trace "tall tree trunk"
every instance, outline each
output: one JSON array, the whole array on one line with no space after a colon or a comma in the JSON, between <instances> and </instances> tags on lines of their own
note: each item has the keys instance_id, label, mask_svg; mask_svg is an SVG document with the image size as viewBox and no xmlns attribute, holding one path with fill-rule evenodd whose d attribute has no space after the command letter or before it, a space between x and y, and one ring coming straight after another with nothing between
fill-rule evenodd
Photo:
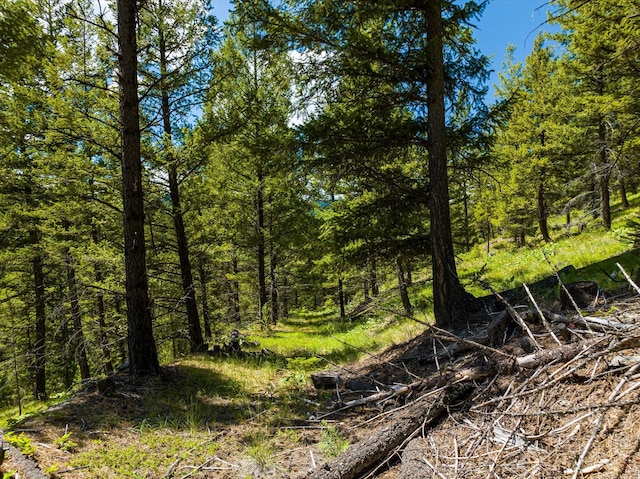
<instances>
[{"instance_id":1,"label":"tall tree trunk","mask_svg":"<svg viewBox=\"0 0 640 479\"><path fill-rule=\"evenodd\" d=\"M270 242L270 321L273 325L277 324L279 318L278 289L276 272L277 262L277 258L273 242Z\"/></svg>"},{"instance_id":2,"label":"tall tree trunk","mask_svg":"<svg viewBox=\"0 0 640 479\"><path fill-rule=\"evenodd\" d=\"M540 232L544 241L547 243L551 242L551 238L549 234L548 227L548 219L546 206L545 201L544 174L542 174L538 184L537 195L537 213Z\"/></svg>"},{"instance_id":3,"label":"tall tree trunk","mask_svg":"<svg viewBox=\"0 0 640 479\"><path fill-rule=\"evenodd\" d=\"M403 264L402 258L399 254L396 258L396 267L399 286L400 293L404 311L406 315L411 315L413 309L410 300L408 293L407 286Z\"/></svg>"},{"instance_id":4,"label":"tall tree trunk","mask_svg":"<svg viewBox=\"0 0 640 479\"><path fill-rule=\"evenodd\" d=\"M139 115L136 24L137 18L137 0L117 0L119 87L122 184L127 313L129 368L132 375L155 374L161 372L153 332L151 305L149 299L145 252L144 211L140 149L141 137Z\"/></svg>"},{"instance_id":5,"label":"tall tree trunk","mask_svg":"<svg viewBox=\"0 0 640 479\"><path fill-rule=\"evenodd\" d=\"M628 199L625 181L623 176L620 173L619 180L619 188L621 199L621 204L623 209L628 209L630 206Z\"/></svg>"},{"instance_id":6,"label":"tall tree trunk","mask_svg":"<svg viewBox=\"0 0 640 479\"><path fill-rule=\"evenodd\" d=\"M172 213L177 243L181 274L183 296L186 308L191 353L205 350L205 345L202 333L196 299L195 294L195 287L193 279L192 270L189 254L188 242L186 234L181 206L177 174L175 166L171 165L169 168L169 174L170 194L172 202Z\"/></svg>"},{"instance_id":7,"label":"tall tree trunk","mask_svg":"<svg viewBox=\"0 0 640 479\"><path fill-rule=\"evenodd\" d=\"M85 336L82 324L82 311L80 305L77 289L77 283L75 273L75 269L72 256L69 248L65 248L65 260L67 276L67 284L73 324L73 342L75 357L80 370L81 379L85 380L91 377L87 356Z\"/></svg>"},{"instance_id":8,"label":"tall tree trunk","mask_svg":"<svg viewBox=\"0 0 640 479\"><path fill-rule=\"evenodd\" d=\"M282 305L282 314L284 318L289 318L289 287L288 276L286 270L282 275L282 288L280 296Z\"/></svg>"},{"instance_id":9,"label":"tall tree trunk","mask_svg":"<svg viewBox=\"0 0 640 479\"><path fill-rule=\"evenodd\" d=\"M379 295L379 287L377 277L377 262L375 256L371 255L370 258L370 276L371 294L375 297Z\"/></svg>"},{"instance_id":10,"label":"tall tree trunk","mask_svg":"<svg viewBox=\"0 0 640 479\"><path fill-rule=\"evenodd\" d=\"M37 400L46 400L48 396L46 388L46 323L45 300L45 289L42 259L41 255L37 253L32 260L32 268L34 284L35 312L35 339L33 347L34 353L35 388L34 393Z\"/></svg>"},{"instance_id":11,"label":"tall tree trunk","mask_svg":"<svg viewBox=\"0 0 640 479\"><path fill-rule=\"evenodd\" d=\"M370 299L369 290L369 282L368 271L367 271L364 276L363 281L363 292L364 300L366 301Z\"/></svg>"},{"instance_id":12,"label":"tall tree trunk","mask_svg":"<svg viewBox=\"0 0 640 479\"><path fill-rule=\"evenodd\" d=\"M201 330L194 285L187 238L184 223L183 213L181 205L177 167L172 153L173 149L171 115L167 77L167 59L165 34L161 23L158 31L159 43L161 88L161 102L165 147L167 152L169 188L172 205L172 214L177 243L183 291L183 296L186 308L191 353L206 350Z\"/></svg>"},{"instance_id":13,"label":"tall tree trunk","mask_svg":"<svg viewBox=\"0 0 640 479\"><path fill-rule=\"evenodd\" d=\"M601 216L605 229L610 230L612 226L609 185L610 179L610 175L607 164L602 166L606 171L601 172L599 176L600 197L601 203Z\"/></svg>"},{"instance_id":14,"label":"tall tree trunk","mask_svg":"<svg viewBox=\"0 0 640 479\"><path fill-rule=\"evenodd\" d=\"M610 196L609 187L609 180L611 175L611 171L607 156L607 127L605 119L601 114L599 119L598 130L598 150L599 164L597 170L600 198L600 210L601 216L605 229L610 230L612 225L611 224ZM604 88L604 80L598 79L598 94L603 96Z\"/></svg>"},{"instance_id":15,"label":"tall tree trunk","mask_svg":"<svg viewBox=\"0 0 640 479\"><path fill-rule=\"evenodd\" d=\"M210 314L208 302L207 282L208 278L204 259L199 260L199 276L201 288L201 296L203 319L205 335L205 338L210 340L212 337Z\"/></svg>"},{"instance_id":16,"label":"tall tree trunk","mask_svg":"<svg viewBox=\"0 0 640 479\"><path fill-rule=\"evenodd\" d=\"M257 247L258 277L258 316L261 322L263 319L263 309L267 302L266 275L266 256L265 231L264 190L263 192L264 173L260 166L257 172L258 186L256 198L256 215L257 217L256 232L258 242Z\"/></svg>"},{"instance_id":17,"label":"tall tree trunk","mask_svg":"<svg viewBox=\"0 0 640 479\"><path fill-rule=\"evenodd\" d=\"M471 231L469 213L469 197L467 189L467 183L466 174L463 173L463 213L464 242L465 252L469 252L471 248L471 236L470 238Z\"/></svg>"},{"instance_id":18,"label":"tall tree trunk","mask_svg":"<svg viewBox=\"0 0 640 479\"><path fill-rule=\"evenodd\" d=\"M430 0L423 3L425 11L428 44L426 60L429 66L429 73L427 79L427 106L428 112L427 123L429 167L430 211L434 307L435 320L437 325L444 328L456 328L464 325L467 319L467 311L471 298L462 286L457 275L452 238L449 199L446 145L443 41L442 0Z\"/></svg>"},{"instance_id":19,"label":"tall tree trunk","mask_svg":"<svg viewBox=\"0 0 640 479\"><path fill-rule=\"evenodd\" d=\"M342 319L346 317L345 308L345 299L343 283L342 277L340 274L338 281L338 297L340 314L340 318ZM315 302L315 298L314 296L314 300Z\"/></svg>"},{"instance_id":20,"label":"tall tree trunk","mask_svg":"<svg viewBox=\"0 0 640 479\"><path fill-rule=\"evenodd\" d=\"M238 277L239 271L238 265L238 261L235 251L234 256L232 262L232 268L233 278L231 283L232 287L232 309L233 319L235 323L239 329L241 321L240 298L240 294Z\"/></svg>"},{"instance_id":21,"label":"tall tree trunk","mask_svg":"<svg viewBox=\"0 0 640 479\"><path fill-rule=\"evenodd\" d=\"M73 341L69 329L69 322L64 318L62 322L57 328L59 332L59 341L62 346L61 350L63 369L63 382L64 388L68 390L72 387L75 376L76 368L75 356L72 350L74 349Z\"/></svg>"},{"instance_id":22,"label":"tall tree trunk","mask_svg":"<svg viewBox=\"0 0 640 479\"><path fill-rule=\"evenodd\" d=\"M97 293L97 298L98 320L100 344L102 352L102 358L104 373L107 375L113 374L114 370L111 358L111 350L107 333L104 296L104 293L100 288ZM101 285L103 278L102 270L99 264L95 264L95 276L97 284ZM95 226L92 230L92 238L95 244L98 245L98 232Z\"/></svg>"}]
</instances>

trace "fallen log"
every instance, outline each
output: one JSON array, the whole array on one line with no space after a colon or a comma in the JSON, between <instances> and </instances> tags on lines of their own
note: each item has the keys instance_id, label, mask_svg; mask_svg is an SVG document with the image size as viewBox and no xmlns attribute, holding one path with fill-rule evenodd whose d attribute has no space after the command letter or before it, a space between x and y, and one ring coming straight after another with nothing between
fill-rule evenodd
<instances>
[{"instance_id":1,"label":"fallen log","mask_svg":"<svg viewBox=\"0 0 640 479\"><path fill-rule=\"evenodd\" d=\"M458 401L467 395L472 388L469 383L449 386L438 399L429 402L423 399L419 399L397 413L387 421L387 425L378 430L369 438L354 445L345 453L333 460L310 472L308 476L309 479L354 479L360 477L365 473L382 462L398 447L419 428L426 428L445 413L450 405Z\"/></svg>"},{"instance_id":2,"label":"fallen log","mask_svg":"<svg viewBox=\"0 0 640 479\"><path fill-rule=\"evenodd\" d=\"M521 368L526 369L531 369L551 362L557 360L564 362L569 361L582 352L600 343L604 342L604 337L590 340L558 347L556 348L539 351L538 352L517 358L515 364Z\"/></svg>"},{"instance_id":3,"label":"fallen log","mask_svg":"<svg viewBox=\"0 0 640 479\"><path fill-rule=\"evenodd\" d=\"M572 324L583 326L591 329L595 331L606 332L610 332L613 330L629 329L636 328L637 324L624 323L603 318L588 316L572 316L572 317L548 311L544 311L544 316L550 321L567 325Z\"/></svg>"},{"instance_id":4,"label":"fallen log","mask_svg":"<svg viewBox=\"0 0 640 479\"><path fill-rule=\"evenodd\" d=\"M425 458L427 455L427 446L423 438L417 438L409 442L402 455L402 463L400 471L398 475L398 479L431 479L433 477L433 470L426 467Z\"/></svg>"},{"instance_id":5,"label":"fallen log","mask_svg":"<svg viewBox=\"0 0 640 479\"><path fill-rule=\"evenodd\" d=\"M11 462L12 468L17 469L21 477L27 479L48 479L49 476L44 473L39 467L36 461L24 455L14 446L6 442L0 442L0 447L5 451L4 455L4 459ZM4 431L0 430L0 438L4 438Z\"/></svg>"}]
</instances>

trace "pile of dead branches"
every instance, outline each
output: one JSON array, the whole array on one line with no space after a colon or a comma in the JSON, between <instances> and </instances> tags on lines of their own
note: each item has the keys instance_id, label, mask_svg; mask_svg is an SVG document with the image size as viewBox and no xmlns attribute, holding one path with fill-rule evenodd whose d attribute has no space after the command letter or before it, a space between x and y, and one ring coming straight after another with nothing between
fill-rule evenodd
<instances>
[{"instance_id":1,"label":"pile of dead branches","mask_svg":"<svg viewBox=\"0 0 640 479\"><path fill-rule=\"evenodd\" d=\"M422 364L431 364L431 374L411 374L407 369L408 359L392 366L405 369L412 381L384 386L374 378L374 389L353 399L345 399L345 385L350 381L335 373L336 399L334 410L321 417L370 408L381 411L357 426L371 431L340 457L312 469L307 476L314 479L375 477L392 467L395 472L387 477L414 478L577 478L592 474L599 478L640 477L640 436L636 433L640 420L640 309L636 300L588 316L545 311L536 306L520 314L510 307L495 315L491 324L457 335L433 328L424 336L422 350L412 358ZM432 350L426 353L425 343Z\"/></svg>"}]
</instances>

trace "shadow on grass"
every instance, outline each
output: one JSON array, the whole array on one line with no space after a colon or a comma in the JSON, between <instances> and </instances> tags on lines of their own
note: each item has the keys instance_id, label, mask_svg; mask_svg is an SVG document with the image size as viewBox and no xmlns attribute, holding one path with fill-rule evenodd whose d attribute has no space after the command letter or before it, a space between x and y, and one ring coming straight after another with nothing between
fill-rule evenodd
<instances>
[{"instance_id":1,"label":"shadow on grass","mask_svg":"<svg viewBox=\"0 0 640 479\"><path fill-rule=\"evenodd\" d=\"M279 402L291 401L289 397L266 397L255 391L248 391L239 381L215 371L203 356L201 368L196 364L164 366L161 375L135 379L123 373L98 381L70 399L52 407L39 414L31 416L15 424L14 428L36 429L43 424L87 433L74 433L74 440L80 443L91 438L92 431L106 431L122 429L142 430L146 428L182 431L205 431L220 426L239 424L255 414L257 409L280 406Z\"/></svg>"}]
</instances>

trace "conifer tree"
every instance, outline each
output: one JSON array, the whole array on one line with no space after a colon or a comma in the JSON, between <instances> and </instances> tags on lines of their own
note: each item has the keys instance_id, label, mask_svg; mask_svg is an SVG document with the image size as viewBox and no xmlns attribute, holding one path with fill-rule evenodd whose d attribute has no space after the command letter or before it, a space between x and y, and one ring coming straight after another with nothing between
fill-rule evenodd
<instances>
[{"instance_id":1,"label":"conifer tree","mask_svg":"<svg viewBox=\"0 0 640 479\"><path fill-rule=\"evenodd\" d=\"M134 0L117 0L118 59L119 69L118 73L120 112L120 124L124 237L124 247L126 271L126 289L128 332L129 367L132 374L137 375L158 373L160 369L152 324L152 312L149 297L145 254L146 250L144 224L144 207L141 154L140 148L141 138L138 91L137 26L138 1Z\"/></svg>"},{"instance_id":2,"label":"conifer tree","mask_svg":"<svg viewBox=\"0 0 640 479\"><path fill-rule=\"evenodd\" d=\"M264 44L281 42L288 48L300 49L307 55L305 79L314 89L325 88L319 102L336 103L336 82L342 87L345 78L360 87L348 100L356 104L375 96L378 105L386 104L388 109L406 110L412 113L413 126L397 137L391 135L402 130L389 124L389 135L382 138L366 137L365 147L379 142L394 145L403 140L406 146L417 146L427 152L429 187L434 289L434 309L437 323L444 327L459 327L466 321L471 299L464 290L456 273L449 206L446 118L445 104L450 104L457 90L466 89L470 98L479 99L483 91L480 83L486 74L486 59L474 52L468 22L483 10L483 3L467 2L461 5L449 1L419 2L289 2L274 10L265 2L254 0L238 2L240 17L263 21L268 34L264 36ZM350 140L349 132L341 136ZM445 48L447 64L443 64Z\"/></svg>"}]
</instances>

